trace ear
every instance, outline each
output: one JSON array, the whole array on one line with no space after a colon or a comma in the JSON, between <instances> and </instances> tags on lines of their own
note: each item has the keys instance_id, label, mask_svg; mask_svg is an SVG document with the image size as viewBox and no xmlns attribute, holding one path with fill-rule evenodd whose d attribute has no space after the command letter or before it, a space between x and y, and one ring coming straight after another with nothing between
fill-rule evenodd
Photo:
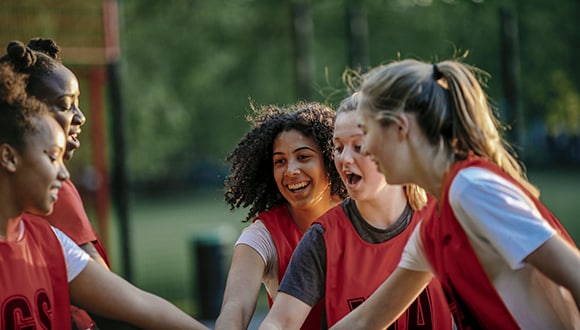
<instances>
[{"instance_id":1,"label":"ear","mask_svg":"<svg viewBox=\"0 0 580 330\"><path fill-rule=\"evenodd\" d=\"M410 119L407 114L403 113L398 114L398 122L397 120L398 130L398 135L400 139L402 139L406 138L409 133L410 127Z\"/></svg>"},{"instance_id":2,"label":"ear","mask_svg":"<svg viewBox=\"0 0 580 330\"><path fill-rule=\"evenodd\" d=\"M17 152L15 148L6 143L0 145L0 166L8 172L12 173L16 171L16 166L18 161Z\"/></svg>"}]
</instances>

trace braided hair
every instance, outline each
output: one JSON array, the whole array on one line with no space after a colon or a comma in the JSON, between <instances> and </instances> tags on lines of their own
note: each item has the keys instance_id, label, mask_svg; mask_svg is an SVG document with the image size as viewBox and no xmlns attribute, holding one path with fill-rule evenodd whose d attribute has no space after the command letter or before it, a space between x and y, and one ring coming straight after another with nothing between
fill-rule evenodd
<instances>
[{"instance_id":1,"label":"braided hair","mask_svg":"<svg viewBox=\"0 0 580 330\"><path fill-rule=\"evenodd\" d=\"M6 48L7 52L4 56L0 57L0 62L7 62L11 64L16 72L22 73L27 75L27 85L26 89L29 94L38 96L41 89L44 85L43 79L51 74L57 67L62 66L60 55L60 48L53 39L34 38L29 41L28 45L24 45L22 41L11 41Z\"/></svg>"}]
</instances>

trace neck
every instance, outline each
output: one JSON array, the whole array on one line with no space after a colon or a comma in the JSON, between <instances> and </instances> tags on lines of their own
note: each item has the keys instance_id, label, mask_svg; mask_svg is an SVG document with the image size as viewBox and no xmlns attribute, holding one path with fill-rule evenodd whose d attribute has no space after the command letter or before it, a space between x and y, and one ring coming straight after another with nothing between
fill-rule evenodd
<instances>
[{"instance_id":1,"label":"neck","mask_svg":"<svg viewBox=\"0 0 580 330\"><path fill-rule=\"evenodd\" d=\"M21 230L20 223L21 225L21 219L20 214L19 216L7 219L3 219L0 224L0 241L15 241L19 239Z\"/></svg>"},{"instance_id":2,"label":"neck","mask_svg":"<svg viewBox=\"0 0 580 330\"><path fill-rule=\"evenodd\" d=\"M391 227L399 218L402 213L405 209L407 204L407 199L402 186L386 186L381 189L376 198L361 200L355 200L358 211L365 221L374 227L380 229L386 229Z\"/></svg>"},{"instance_id":3,"label":"neck","mask_svg":"<svg viewBox=\"0 0 580 330\"><path fill-rule=\"evenodd\" d=\"M320 201L314 205L309 206L305 207L295 207L289 206L289 209L294 221L303 233L307 230L316 219L322 215L331 208L340 203L340 199L333 197L326 199Z\"/></svg>"},{"instance_id":4,"label":"neck","mask_svg":"<svg viewBox=\"0 0 580 330\"><path fill-rule=\"evenodd\" d=\"M415 144L413 156L414 159L412 171L413 175L413 179L411 182L416 184L423 188L431 195L440 200L441 187L443 178L448 171L454 160L453 155L448 153L443 145L430 145L427 141L419 139Z\"/></svg>"}]
</instances>

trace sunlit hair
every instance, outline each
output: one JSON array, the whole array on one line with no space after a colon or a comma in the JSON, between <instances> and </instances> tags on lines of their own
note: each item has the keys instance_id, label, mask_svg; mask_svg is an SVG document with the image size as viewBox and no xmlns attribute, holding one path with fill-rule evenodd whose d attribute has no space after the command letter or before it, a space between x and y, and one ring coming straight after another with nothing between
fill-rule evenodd
<instances>
[{"instance_id":1,"label":"sunlit hair","mask_svg":"<svg viewBox=\"0 0 580 330\"><path fill-rule=\"evenodd\" d=\"M44 79L51 76L55 69L62 66L60 55L60 48L53 39L49 39L35 38L30 40L27 45L17 40L9 42L6 48L6 54L0 57L0 62L7 62L11 64L16 72L22 73L27 75L27 92L31 95L38 97L46 85Z\"/></svg>"},{"instance_id":2,"label":"sunlit hair","mask_svg":"<svg viewBox=\"0 0 580 330\"><path fill-rule=\"evenodd\" d=\"M313 103L300 102L285 108L272 105L257 108L252 106L253 113L247 117L252 127L241 139L235 148L228 154L226 161L231 163L230 171L224 182L225 190L225 200L230 206L230 210L249 207L245 222L276 205L285 201L279 191L273 175L273 147L275 139L283 132L295 130L314 141L321 151L325 170L330 181L331 194L342 198L346 197L347 192L334 165L333 156L333 144L332 140L334 129L335 114L334 110L320 103Z\"/></svg>"},{"instance_id":3,"label":"sunlit hair","mask_svg":"<svg viewBox=\"0 0 580 330\"><path fill-rule=\"evenodd\" d=\"M45 105L36 99L27 95L25 91L26 81L25 83L26 76L15 72L11 66L5 63L0 63L0 144L6 143L19 150L23 150L26 146L26 136L39 130L41 121L37 120L43 115L49 115L49 110Z\"/></svg>"},{"instance_id":4,"label":"sunlit hair","mask_svg":"<svg viewBox=\"0 0 580 330\"><path fill-rule=\"evenodd\" d=\"M405 193L407 199L409 203L414 210L419 210L425 206L427 202L427 195L424 189L415 184L405 184L403 186ZM337 110L337 114L346 113L351 112L356 110L359 102L360 93L357 92L342 100Z\"/></svg>"},{"instance_id":5,"label":"sunlit hair","mask_svg":"<svg viewBox=\"0 0 580 330\"><path fill-rule=\"evenodd\" d=\"M474 154L488 159L496 164L535 195L539 196L539 190L528 182L523 167L517 160L512 148L500 134L501 125L493 112L487 97L476 76L484 72L474 67L455 60L443 61L435 65L408 59L375 68L364 76L361 88L361 109L385 126L397 121L397 114L403 112L414 114L420 127L431 144L438 147L458 160L465 159L471 151Z\"/></svg>"}]
</instances>

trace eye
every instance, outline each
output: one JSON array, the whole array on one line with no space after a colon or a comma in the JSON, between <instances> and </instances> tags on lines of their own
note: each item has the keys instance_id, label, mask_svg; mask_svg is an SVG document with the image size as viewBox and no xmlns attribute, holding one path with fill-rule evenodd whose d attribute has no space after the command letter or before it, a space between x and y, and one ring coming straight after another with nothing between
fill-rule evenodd
<instances>
[{"instance_id":1,"label":"eye","mask_svg":"<svg viewBox=\"0 0 580 330\"><path fill-rule=\"evenodd\" d=\"M277 166L285 164L285 159L281 158L277 158L273 160L274 165L278 165Z\"/></svg>"},{"instance_id":2,"label":"eye","mask_svg":"<svg viewBox=\"0 0 580 330\"><path fill-rule=\"evenodd\" d=\"M343 150L344 149L343 146L338 145L337 144L334 148L335 153L341 153Z\"/></svg>"},{"instance_id":3,"label":"eye","mask_svg":"<svg viewBox=\"0 0 580 330\"><path fill-rule=\"evenodd\" d=\"M355 144L354 149L357 153L360 153L362 149L362 145L356 145Z\"/></svg>"},{"instance_id":4,"label":"eye","mask_svg":"<svg viewBox=\"0 0 580 330\"><path fill-rule=\"evenodd\" d=\"M311 158L312 158L312 156L307 154L300 154L302 155L298 155L297 158L298 160L303 161L307 160Z\"/></svg>"},{"instance_id":5,"label":"eye","mask_svg":"<svg viewBox=\"0 0 580 330\"><path fill-rule=\"evenodd\" d=\"M67 112L73 110L75 107L78 108L78 100L76 100L70 97L65 97L61 99L60 99L58 104L57 105L61 112Z\"/></svg>"}]
</instances>

